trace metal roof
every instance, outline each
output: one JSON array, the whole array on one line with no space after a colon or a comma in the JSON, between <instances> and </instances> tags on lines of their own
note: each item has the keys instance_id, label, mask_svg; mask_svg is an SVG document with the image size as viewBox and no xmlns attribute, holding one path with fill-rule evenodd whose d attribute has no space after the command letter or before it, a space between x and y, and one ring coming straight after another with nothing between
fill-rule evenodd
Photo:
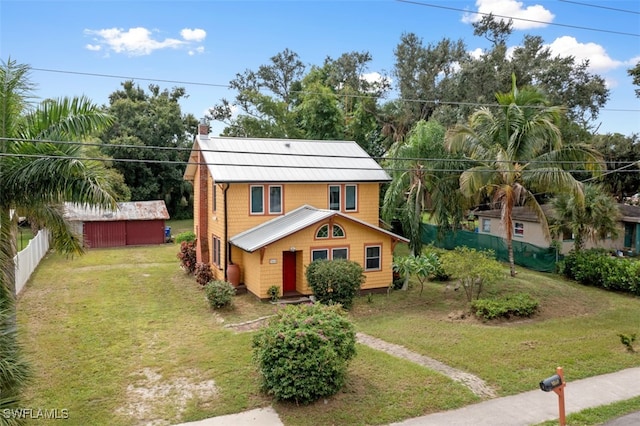
<instances>
[{"instance_id":1,"label":"metal roof","mask_svg":"<svg viewBox=\"0 0 640 426\"><path fill-rule=\"evenodd\" d=\"M191 156L184 175L186 180L194 180L197 158L197 150L201 149L210 172L215 181L221 183L246 182L383 182L391 180L388 174L355 141L336 141L289 139L272 139L211 137L197 134Z\"/></svg>"},{"instance_id":2,"label":"metal roof","mask_svg":"<svg viewBox=\"0 0 640 426\"><path fill-rule=\"evenodd\" d=\"M333 210L318 209L308 205L303 205L295 210L250 229L234 236L230 239L230 243L248 252L253 252L265 246L288 236L309 226L327 219L333 216L337 216L357 223L388 235L396 239L407 242L409 241L405 238L365 222Z\"/></svg>"},{"instance_id":3,"label":"metal roof","mask_svg":"<svg viewBox=\"0 0 640 426\"><path fill-rule=\"evenodd\" d=\"M67 220L74 221L90 222L95 221L115 221L138 220L150 220L169 219L169 214L163 200L154 200L151 201L121 202L117 203L117 210L104 209L86 205L71 203L65 203L65 209L64 216Z\"/></svg>"}]
</instances>

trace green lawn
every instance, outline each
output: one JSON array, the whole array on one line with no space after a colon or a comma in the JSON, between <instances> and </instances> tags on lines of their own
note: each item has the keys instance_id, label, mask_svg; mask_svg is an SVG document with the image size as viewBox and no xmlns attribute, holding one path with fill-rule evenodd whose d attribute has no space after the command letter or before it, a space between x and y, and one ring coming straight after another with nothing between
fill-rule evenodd
<instances>
[{"instance_id":1,"label":"green lawn","mask_svg":"<svg viewBox=\"0 0 640 426\"><path fill-rule=\"evenodd\" d=\"M26 393L24 407L69 409L69 425L125 425L155 421L167 424L232 413L272 404L271 399L260 393L258 376L251 360L251 333L237 333L224 326L272 314L274 307L247 294L235 297L235 308L212 312L194 279L184 274L178 267L176 243L157 246L90 250L86 255L71 259L52 253L45 258L17 303L21 338L33 368L33 379ZM508 278L489 292L527 291L542 301L541 313L530 321L483 323L470 318L458 319L465 306L462 295L438 283L428 283L421 297L417 285L409 290L358 298L350 315L359 330L398 344L480 376L503 395L537 388L539 380L562 366L568 381L639 365L640 356L627 353L615 334L640 332L640 299L579 286L552 275L533 273L520 269L517 279ZM383 424L424 414L459 407L480 400L464 387L439 374L359 345L358 354L350 366L347 385L335 396L307 406L273 403L286 425L327 424ZM170 224L173 235L191 229L190 224Z\"/></svg>"}]
</instances>

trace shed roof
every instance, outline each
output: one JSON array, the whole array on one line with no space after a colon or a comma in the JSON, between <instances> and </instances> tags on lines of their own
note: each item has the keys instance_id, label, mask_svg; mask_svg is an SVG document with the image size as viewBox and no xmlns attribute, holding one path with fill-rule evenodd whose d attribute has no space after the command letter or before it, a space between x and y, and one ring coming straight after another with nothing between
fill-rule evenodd
<instances>
[{"instance_id":1,"label":"shed roof","mask_svg":"<svg viewBox=\"0 0 640 426\"><path fill-rule=\"evenodd\" d=\"M202 150L203 157L214 180L220 183L262 182L383 182L391 180L388 174L355 141L338 141L287 139L271 139L212 137L197 134L184 178L193 181L198 161L198 151Z\"/></svg>"},{"instance_id":2,"label":"shed roof","mask_svg":"<svg viewBox=\"0 0 640 426\"><path fill-rule=\"evenodd\" d=\"M408 242L406 238L400 236L388 231L334 210L318 209L308 205L303 205L295 210L250 229L234 236L230 239L230 243L248 252L253 252L269 244L279 240L316 223L320 222L334 216L339 216L343 219L349 220L388 235L391 237L401 241Z\"/></svg>"},{"instance_id":3,"label":"shed roof","mask_svg":"<svg viewBox=\"0 0 640 426\"><path fill-rule=\"evenodd\" d=\"M152 220L169 219L169 213L163 200L153 200L150 201L121 202L117 203L117 210L103 209L86 205L71 203L65 203L65 209L64 216L67 220L74 221L90 222L95 221L113 221Z\"/></svg>"}]
</instances>

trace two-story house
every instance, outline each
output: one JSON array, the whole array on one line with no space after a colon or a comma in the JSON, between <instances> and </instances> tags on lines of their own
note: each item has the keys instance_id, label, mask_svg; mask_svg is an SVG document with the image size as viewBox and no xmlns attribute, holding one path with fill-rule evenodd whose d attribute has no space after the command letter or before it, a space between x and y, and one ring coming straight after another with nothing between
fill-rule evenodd
<instances>
[{"instance_id":1,"label":"two-story house","mask_svg":"<svg viewBox=\"0 0 640 426\"><path fill-rule=\"evenodd\" d=\"M356 142L336 141L208 137L208 126L200 125L184 176L194 186L194 230L196 237L198 262L210 262L216 278L230 281L234 285L242 284L259 298L268 298L267 289L274 285L280 287L284 294L311 294L305 275L305 266L317 259L349 259L362 265L367 280L361 289L387 288L392 281L393 250L397 242L408 240L379 226L379 203L380 185L391 178Z\"/></svg>"}]
</instances>

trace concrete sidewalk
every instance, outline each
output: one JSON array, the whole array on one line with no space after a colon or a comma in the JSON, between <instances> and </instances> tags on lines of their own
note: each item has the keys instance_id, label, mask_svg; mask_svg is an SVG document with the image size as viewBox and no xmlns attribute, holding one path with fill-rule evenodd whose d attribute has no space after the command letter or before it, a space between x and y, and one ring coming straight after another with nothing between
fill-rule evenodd
<instances>
[{"instance_id":1,"label":"concrete sidewalk","mask_svg":"<svg viewBox=\"0 0 640 426\"><path fill-rule=\"evenodd\" d=\"M489 400L455 410L427 415L392 424L399 426L461 426L465 425L474 426L526 426L559 418L558 397L556 393L535 390L516 395ZM568 381L564 390L566 415L582 410L632 398L640 395L640 366L613 373L575 381Z\"/></svg>"},{"instance_id":2,"label":"concrete sidewalk","mask_svg":"<svg viewBox=\"0 0 640 426\"><path fill-rule=\"evenodd\" d=\"M558 397L556 393L535 390L516 395L492 399L458 409L414 418L391 424L395 426L526 426L559 418ZM565 388L565 408L567 414L640 396L640 366L613 373L575 381L568 381ZM231 415L212 418L176 426L282 426L283 424L273 408L269 407ZM635 413L609 422L609 426L628 426L640 424L640 413Z\"/></svg>"}]
</instances>

